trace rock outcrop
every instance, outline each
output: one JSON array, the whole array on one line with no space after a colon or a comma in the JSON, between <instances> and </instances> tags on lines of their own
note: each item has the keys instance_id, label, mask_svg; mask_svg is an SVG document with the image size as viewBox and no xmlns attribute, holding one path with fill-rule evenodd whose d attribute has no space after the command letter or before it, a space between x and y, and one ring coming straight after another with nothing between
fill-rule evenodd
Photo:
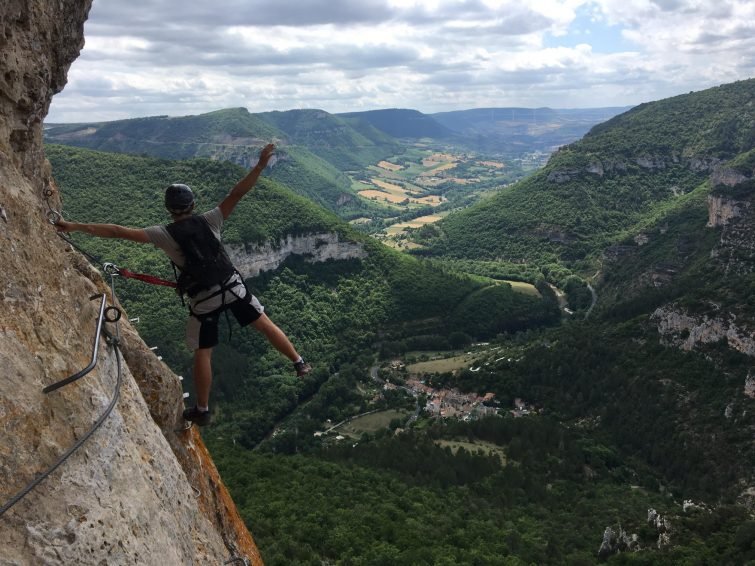
<instances>
[{"instance_id":1,"label":"rock outcrop","mask_svg":"<svg viewBox=\"0 0 755 566\"><path fill-rule=\"evenodd\" d=\"M742 216L742 212L749 207L749 203L729 198L719 195L710 195L708 198L708 205L709 219L706 227L721 227L729 225L733 220Z\"/></svg>"},{"instance_id":2,"label":"rock outcrop","mask_svg":"<svg viewBox=\"0 0 755 566\"><path fill-rule=\"evenodd\" d=\"M578 178L586 174L595 175L599 177L609 174L621 175L637 169L649 171L662 170L673 167L686 168L697 173L714 172L720 163L720 159L710 157L685 157L675 154L667 155L643 155L626 158L606 158L602 160L595 158L591 159L588 164L583 167L569 167L555 168L549 172L547 179L549 183L562 184ZM675 195L678 193L674 188L669 188Z\"/></svg>"},{"instance_id":3,"label":"rock outcrop","mask_svg":"<svg viewBox=\"0 0 755 566\"><path fill-rule=\"evenodd\" d=\"M63 89L67 71L83 45L83 28L92 0L5 0L0 8L0 205L5 216L0 224L0 365L3 371L0 388L0 507L44 471L89 430L119 392L114 409L82 447L21 500L3 514L0 524L0 565L143 564L221 564L236 556L260 564L258 552L196 431L176 432L180 425L181 391L180 381L159 361L124 319L120 323L120 348L100 342L95 368L82 379L46 395L42 389L88 365L100 300L90 301L90 294L110 294L99 273L60 239L46 219L45 189L53 184L42 143L42 124L53 94ZM49 195L51 207L61 206L56 194ZM111 333L117 332L113 323L105 323Z\"/></svg>"},{"instance_id":4,"label":"rock outcrop","mask_svg":"<svg viewBox=\"0 0 755 566\"><path fill-rule=\"evenodd\" d=\"M637 552L640 548L638 539L638 535L634 534L630 535L619 525L616 531L611 527L606 527L598 554L598 559L605 560L611 556L617 554L624 552Z\"/></svg>"},{"instance_id":5,"label":"rock outcrop","mask_svg":"<svg viewBox=\"0 0 755 566\"><path fill-rule=\"evenodd\" d=\"M254 277L263 272L275 270L291 255L303 256L306 261L314 263L331 260L362 259L368 255L361 244L347 241L342 241L337 233L322 233L302 236L288 236L275 243L267 243L260 245L248 245L226 246L230 258L244 278Z\"/></svg>"},{"instance_id":6,"label":"rock outcrop","mask_svg":"<svg viewBox=\"0 0 755 566\"><path fill-rule=\"evenodd\" d=\"M709 220L707 226L721 228L721 234L719 243L711 254L714 259L721 264L725 273L746 274L755 271L755 206L753 206L753 193L748 196L734 198L724 195L711 195L708 199Z\"/></svg>"},{"instance_id":7,"label":"rock outcrop","mask_svg":"<svg viewBox=\"0 0 755 566\"><path fill-rule=\"evenodd\" d=\"M673 305L668 305L655 310L651 316L651 320L655 323L661 336L670 344L688 351L705 344L713 344L725 339L729 347L751 357L755 357L755 332L751 328L738 324L735 316L731 314L725 316L715 317L707 315L695 315Z\"/></svg>"}]
</instances>

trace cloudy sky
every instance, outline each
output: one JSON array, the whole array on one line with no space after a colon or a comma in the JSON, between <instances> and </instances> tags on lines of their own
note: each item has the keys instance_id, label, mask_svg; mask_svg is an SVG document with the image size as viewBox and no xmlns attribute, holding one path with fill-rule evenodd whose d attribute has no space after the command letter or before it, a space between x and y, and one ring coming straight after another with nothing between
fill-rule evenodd
<instances>
[{"instance_id":1,"label":"cloudy sky","mask_svg":"<svg viewBox=\"0 0 755 566\"><path fill-rule=\"evenodd\" d=\"M85 30L86 46L70 70L68 86L54 98L48 122L98 121L140 116L197 114L223 108L243 106L253 112L316 107L333 113L383 108L413 108L427 113L458 109L507 106L568 108L632 105L755 76L755 0L213 0L95 0Z\"/></svg>"}]
</instances>

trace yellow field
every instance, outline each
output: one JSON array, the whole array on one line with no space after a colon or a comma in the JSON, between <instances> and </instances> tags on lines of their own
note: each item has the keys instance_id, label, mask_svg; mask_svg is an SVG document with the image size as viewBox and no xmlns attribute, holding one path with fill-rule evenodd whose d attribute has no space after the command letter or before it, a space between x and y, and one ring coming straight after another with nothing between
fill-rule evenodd
<instances>
[{"instance_id":1,"label":"yellow field","mask_svg":"<svg viewBox=\"0 0 755 566\"><path fill-rule=\"evenodd\" d=\"M408 195L407 191L401 186L390 183L373 178L371 180L373 184L386 192L399 196L407 197Z\"/></svg>"},{"instance_id":2,"label":"yellow field","mask_svg":"<svg viewBox=\"0 0 755 566\"><path fill-rule=\"evenodd\" d=\"M394 236L399 233L404 231L407 228L418 228L424 225L436 222L440 220L443 217L439 215L429 215L425 216L419 217L410 221L391 225L385 232L390 236Z\"/></svg>"},{"instance_id":3,"label":"yellow field","mask_svg":"<svg viewBox=\"0 0 755 566\"><path fill-rule=\"evenodd\" d=\"M456 167L457 163L444 163L428 171L421 173L420 176L433 176L440 172L448 170Z\"/></svg>"},{"instance_id":4,"label":"yellow field","mask_svg":"<svg viewBox=\"0 0 755 566\"><path fill-rule=\"evenodd\" d=\"M349 221L349 224L365 224L371 222L371 219L366 217L361 217Z\"/></svg>"},{"instance_id":5,"label":"yellow field","mask_svg":"<svg viewBox=\"0 0 755 566\"><path fill-rule=\"evenodd\" d=\"M392 171L398 171L404 168L403 167L403 166L395 164L385 161L380 161L378 164L379 167Z\"/></svg>"},{"instance_id":6,"label":"yellow field","mask_svg":"<svg viewBox=\"0 0 755 566\"><path fill-rule=\"evenodd\" d=\"M431 205L431 206L435 206L439 205L444 201L443 197L437 196L427 196L429 197L424 197L416 199L410 199L414 202Z\"/></svg>"},{"instance_id":7,"label":"yellow field","mask_svg":"<svg viewBox=\"0 0 755 566\"><path fill-rule=\"evenodd\" d=\"M365 198L374 198L386 201L392 203L401 203L408 198L405 196L400 196L376 190L367 190L363 191L359 191L359 195Z\"/></svg>"},{"instance_id":8,"label":"yellow field","mask_svg":"<svg viewBox=\"0 0 755 566\"><path fill-rule=\"evenodd\" d=\"M489 167L500 168L504 168L505 164L499 162L493 161L479 161L478 164Z\"/></svg>"},{"instance_id":9,"label":"yellow field","mask_svg":"<svg viewBox=\"0 0 755 566\"><path fill-rule=\"evenodd\" d=\"M370 199L374 198L394 204L401 203L408 199L409 203L422 204L436 206L444 202L443 197L436 196L432 196L417 198L412 196L402 187L376 179L372 179L373 183L382 190L370 189L359 191L357 195Z\"/></svg>"}]
</instances>

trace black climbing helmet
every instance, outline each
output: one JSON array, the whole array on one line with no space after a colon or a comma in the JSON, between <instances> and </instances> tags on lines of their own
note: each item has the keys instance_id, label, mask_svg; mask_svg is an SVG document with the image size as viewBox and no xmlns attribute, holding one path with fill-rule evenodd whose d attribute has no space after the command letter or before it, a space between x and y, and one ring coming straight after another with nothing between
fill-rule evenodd
<instances>
[{"instance_id":1,"label":"black climbing helmet","mask_svg":"<svg viewBox=\"0 0 755 566\"><path fill-rule=\"evenodd\" d=\"M165 208L172 213L179 214L186 212L194 205L194 194L188 185L182 184L172 184L167 187L165 194Z\"/></svg>"}]
</instances>

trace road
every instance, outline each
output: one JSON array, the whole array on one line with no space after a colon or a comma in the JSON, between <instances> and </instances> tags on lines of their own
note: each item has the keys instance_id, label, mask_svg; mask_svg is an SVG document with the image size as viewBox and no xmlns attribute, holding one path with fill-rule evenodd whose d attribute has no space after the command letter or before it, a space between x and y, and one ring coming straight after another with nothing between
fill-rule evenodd
<instances>
[{"instance_id":1,"label":"road","mask_svg":"<svg viewBox=\"0 0 755 566\"><path fill-rule=\"evenodd\" d=\"M592 301L590 306L586 312L585 315L585 319L587 319L590 315L597 302L598 297L597 293L590 283L587 283L587 286L591 293L592 297Z\"/></svg>"}]
</instances>

